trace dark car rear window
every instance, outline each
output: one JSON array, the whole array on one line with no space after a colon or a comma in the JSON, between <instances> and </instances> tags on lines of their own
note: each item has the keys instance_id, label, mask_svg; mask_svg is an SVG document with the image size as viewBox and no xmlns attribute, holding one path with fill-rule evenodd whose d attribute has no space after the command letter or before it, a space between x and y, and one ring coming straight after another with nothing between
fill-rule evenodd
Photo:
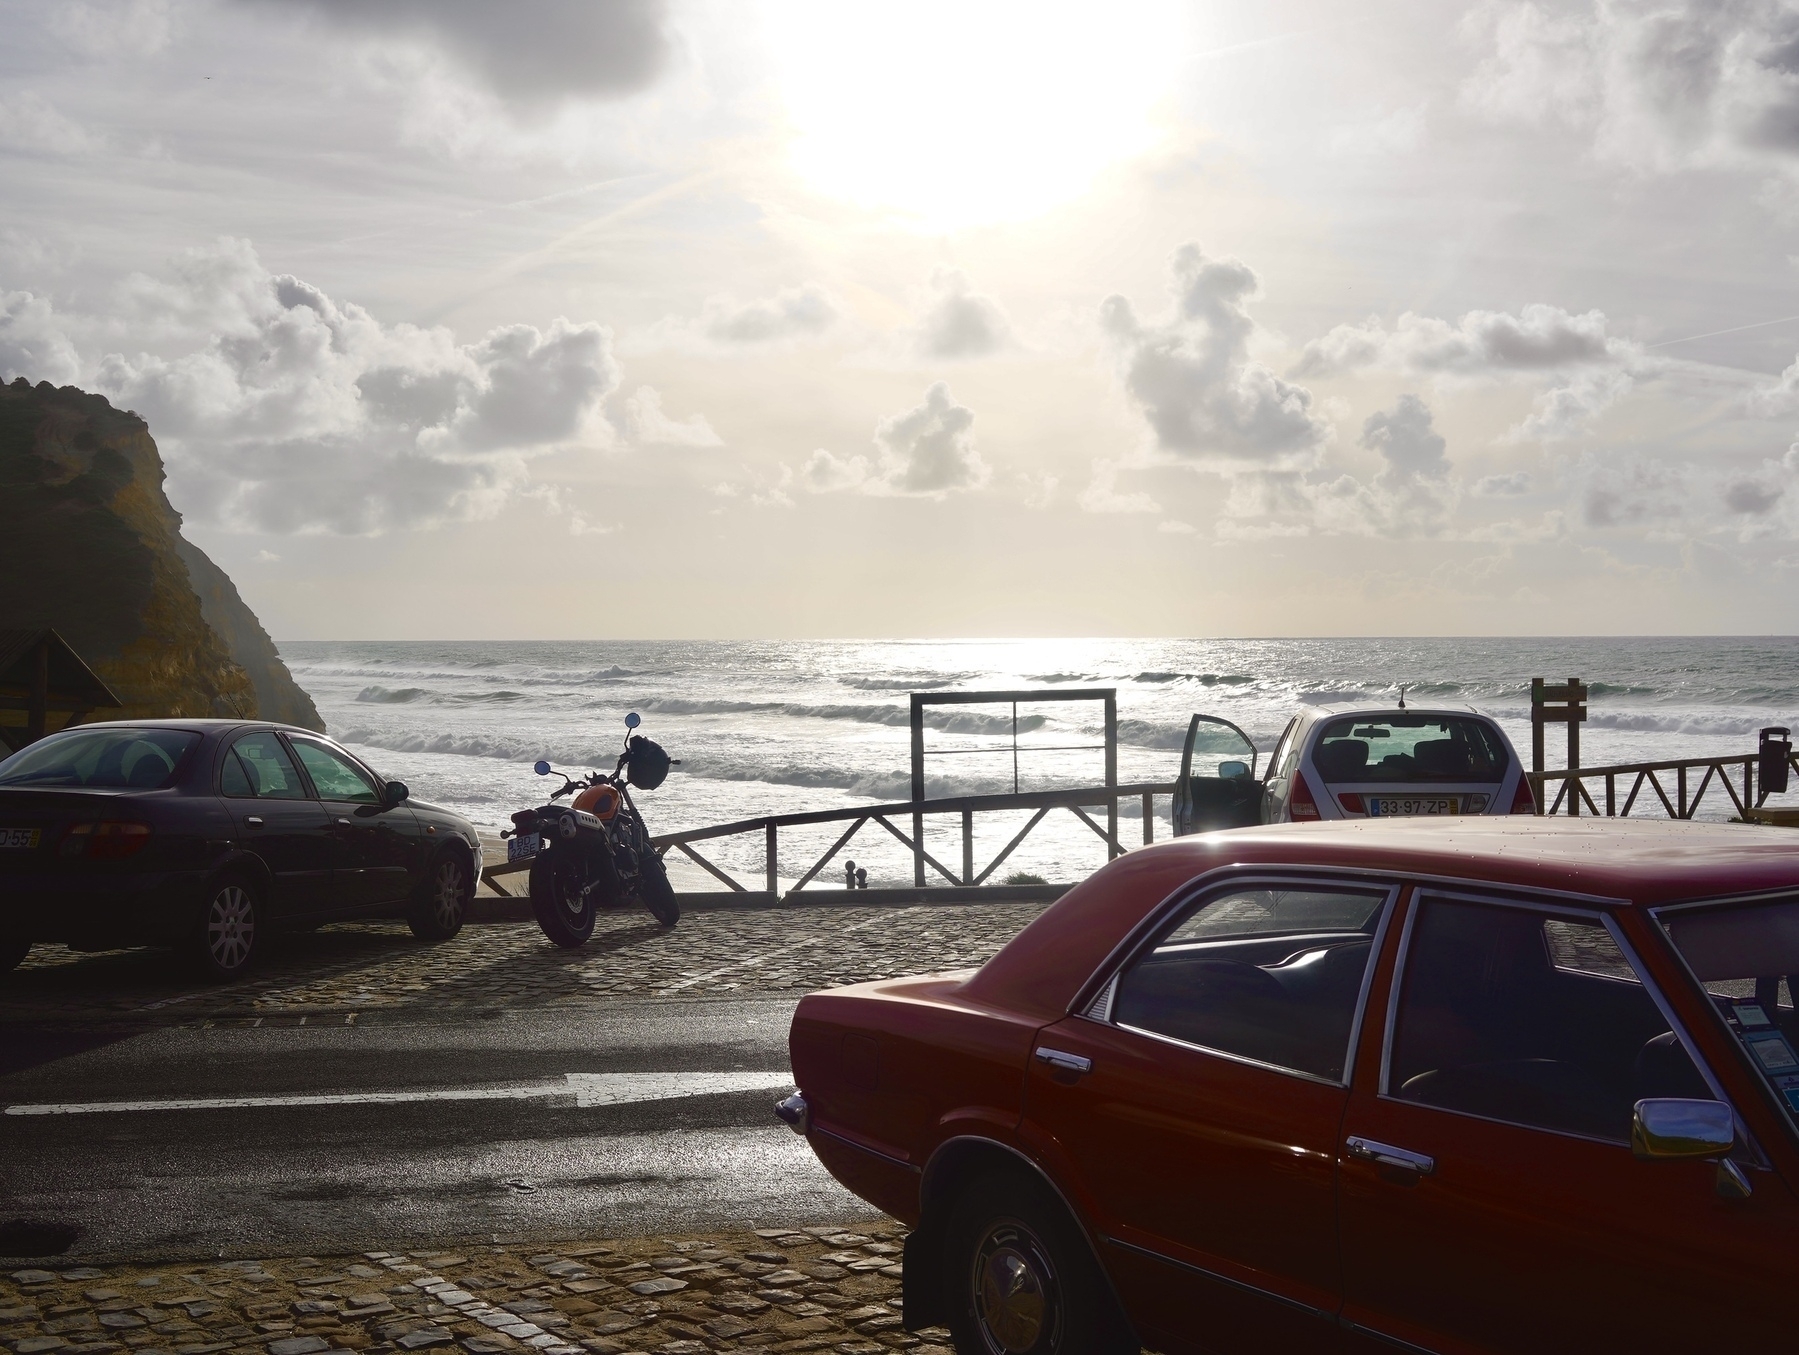
<instances>
[{"instance_id":1,"label":"dark car rear window","mask_svg":"<svg viewBox=\"0 0 1799 1355\"><path fill-rule=\"evenodd\" d=\"M1495 728L1480 718L1449 715L1396 713L1384 716L1336 719L1325 725L1313 750L1313 763L1327 784L1378 782L1499 782L1510 765L1506 748Z\"/></svg>"},{"instance_id":2,"label":"dark car rear window","mask_svg":"<svg viewBox=\"0 0 1799 1355\"><path fill-rule=\"evenodd\" d=\"M171 783L184 758L201 740L197 732L168 729L111 729L65 731L40 740L0 763L0 786L70 787L116 789L160 789Z\"/></svg>"}]
</instances>

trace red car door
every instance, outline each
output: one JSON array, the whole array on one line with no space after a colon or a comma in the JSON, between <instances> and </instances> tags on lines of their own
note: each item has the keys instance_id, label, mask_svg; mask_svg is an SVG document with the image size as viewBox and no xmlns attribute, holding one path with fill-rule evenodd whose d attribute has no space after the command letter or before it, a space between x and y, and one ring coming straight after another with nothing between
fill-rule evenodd
<instances>
[{"instance_id":1,"label":"red car door","mask_svg":"<svg viewBox=\"0 0 1799 1355\"><path fill-rule=\"evenodd\" d=\"M1382 884L1232 883L1176 910L1153 941L1127 962L1083 1015L1070 1017L1040 1032L1031 1061L1023 1132L1093 1225L1101 1255L1141 1336L1158 1349L1316 1350L1333 1341L1340 1291L1333 1152L1348 1093L1344 1080L1352 1033L1378 931L1394 893Z\"/></svg>"},{"instance_id":2,"label":"red car door","mask_svg":"<svg viewBox=\"0 0 1799 1355\"><path fill-rule=\"evenodd\" d=\"M1780 1178L1743 1159L1754 1193L1747 1199L1720 1198L1715 1165L1699 1161L1642 1162L1628 1146L1633 1105L1642 1097L1715 1097L1658 999L1597 914L1421 893L1406 923L1397 986L1384 1032L1371 1020L1344 1128L1341 1175L1344 1322L1357 1349L1392 1351L1394 1341L1437 1352L1676 1352L1772 1348L1790 1328L1799 1279L1799 1210Z\"/></svg>"}]
</instances>

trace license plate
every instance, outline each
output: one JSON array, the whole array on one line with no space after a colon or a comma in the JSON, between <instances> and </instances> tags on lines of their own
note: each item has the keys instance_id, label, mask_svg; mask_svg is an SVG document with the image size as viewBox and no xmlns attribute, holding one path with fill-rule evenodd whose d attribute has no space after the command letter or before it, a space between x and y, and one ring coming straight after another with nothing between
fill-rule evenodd
<instances>
[{"instance_id":1,"label":"license plate","mask_svg":"<svg viewBox=\"0 0 1799 1355\"><path fill-rule=\"evenodd\" d=\"M16 827L12 828L0 827L0 850L9 849L35 849L40 842L41 830L35 827L31 828Z\"/></svg>"},{"instance_id":2,"label":"license plate","mask_svg":"<svg viewBox=\"0 0 1799 1355\"><path fill-rule=\"evenodd\" d=\"M1461 812L1461 798L1454 796L1443 797L1384 796L1368 798L1370 816L1404 816L1457 814Z\"/></svg>"},{"instance_id":3,"label":"license plate","mask_svg":"<svg viewBox=\"0 0 1799 1355\"><path fill-rule=\"evenodd\" d=\"M533 856L540 850L541 840L539 834L517 835L508 840L508 861L515 861Z\"/></svg>"}]
</instances>

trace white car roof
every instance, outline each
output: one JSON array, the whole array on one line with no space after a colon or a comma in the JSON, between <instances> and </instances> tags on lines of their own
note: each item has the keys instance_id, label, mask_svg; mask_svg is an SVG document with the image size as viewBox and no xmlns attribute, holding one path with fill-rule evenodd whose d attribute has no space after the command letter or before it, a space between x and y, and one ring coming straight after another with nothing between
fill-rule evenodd
<instances>
[{"instance_id":1,"label":"white car roof","mask_svg":"<svg viewBox=\"0 0 1799 1355\"><path fill-rule=\"evenodd\" d=\"M1397 704L1344 703L1302 705L1301 711L1322 716L1334 717L1364 715L1388 715L1400 713L1401 709ZM1468 714L1490 719L1471 705L1451 705L1429 706L1408 705L1402 709L1406 715L1461 715Z\"/></svg>"}]
</instances>

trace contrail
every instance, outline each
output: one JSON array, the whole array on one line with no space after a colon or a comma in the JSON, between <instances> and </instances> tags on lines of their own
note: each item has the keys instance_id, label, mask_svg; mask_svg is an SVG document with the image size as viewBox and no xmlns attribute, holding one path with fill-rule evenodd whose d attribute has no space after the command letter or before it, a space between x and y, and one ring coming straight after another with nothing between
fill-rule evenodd
<instances>
[{"instance_id":1,"label":"contrail","mask_svg":"<svg viewBox=\"0 0 1799 1355\"><path fill-rule=\"evenodd\" d=\"M1755 329L1799 320L1799 314L1735 327L1717 331L1646 345L1646 348L1652 349Z\"/></svg>"}]
</instances>

